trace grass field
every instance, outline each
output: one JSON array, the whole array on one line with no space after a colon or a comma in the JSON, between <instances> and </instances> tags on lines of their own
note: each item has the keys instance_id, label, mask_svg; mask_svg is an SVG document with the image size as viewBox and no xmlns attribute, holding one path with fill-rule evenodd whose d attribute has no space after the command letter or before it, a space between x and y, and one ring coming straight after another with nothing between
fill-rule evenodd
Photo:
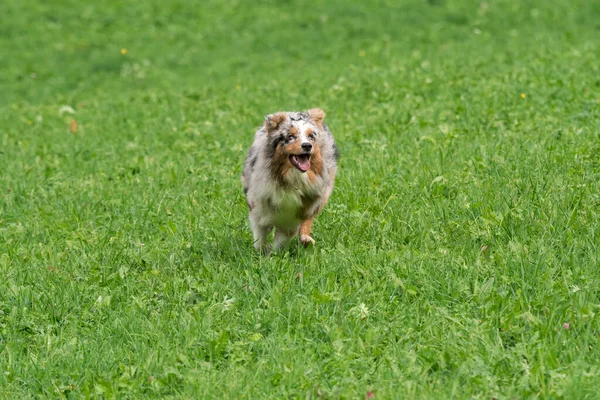
<instances>
[{"instance_id":1,"label":"grass field","mask_svg":"<svg viewBox=\"0 0 600 400\"><path fill-rule=\"evenodd\" d=\"M446 0L309 1L60 1L4 0L0 4L0 392L1 398L419 398L426 399L599 398L600 374L600 3L589 1L454 1ZM265 113L322 107L343 155L332 200L313 226L317 247L305 250L294 243L290 251L263 258L254 252L240 180L244 154Z\"/></svg>"}]
</instances>

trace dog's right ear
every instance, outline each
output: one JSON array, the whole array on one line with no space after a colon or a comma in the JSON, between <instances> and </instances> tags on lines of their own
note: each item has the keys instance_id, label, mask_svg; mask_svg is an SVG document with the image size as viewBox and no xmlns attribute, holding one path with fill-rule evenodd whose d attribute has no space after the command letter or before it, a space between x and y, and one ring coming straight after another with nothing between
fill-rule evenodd
<instances>
[{"instance_id":1,"label":"dog's right ear","mask_svg":"<svg viewBox=\"0 0 600 400\"><path fill-rule=\"evenodd\" d=\"M280 112L279 113L271 114L266 116L265 119L265 126L268 134L276 130L280 125L286 121L287 117L286 113Z\"/></svg>"}]
</instances>

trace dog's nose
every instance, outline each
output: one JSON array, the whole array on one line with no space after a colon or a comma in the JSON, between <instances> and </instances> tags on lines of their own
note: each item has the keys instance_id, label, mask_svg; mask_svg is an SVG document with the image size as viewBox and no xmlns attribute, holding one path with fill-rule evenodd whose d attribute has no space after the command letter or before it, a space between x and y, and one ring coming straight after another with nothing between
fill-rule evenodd
<instances>
[{"instance_id":1,"label":"dog's nose","mask_svg":"<svg viewBox=\"0 0 600 400\"><path fill-rule=\"evenodd\" d=\"M304 151L310 151L312 148L312 144L310 143L302 143L302 145L301 146Z\"/></svg>"}]
</instances>

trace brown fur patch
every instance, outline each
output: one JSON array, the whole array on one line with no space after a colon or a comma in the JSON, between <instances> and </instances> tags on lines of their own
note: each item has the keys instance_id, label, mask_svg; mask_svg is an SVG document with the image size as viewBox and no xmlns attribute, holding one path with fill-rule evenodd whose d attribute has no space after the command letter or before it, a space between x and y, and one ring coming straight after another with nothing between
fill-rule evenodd
<instances>
[{"instance_id":1,"label":"brown fur patch","mask_svg":"<svg viewBox=\"0 0 600 400\"><path fill-rule=\"evenodd\" d=\"M298 133L298 129L295 127L291 127L289 131L292 134L297 135Z\"/></svg>"},{"instance_id":2,"label":"brown fur patch","mask_svg":"<svg viewBox=\"0 0 600 400\"><path fill-rule=\"evenodd\" d=\"M288 154L288 156L292 154L300 154L304 153L304 150L302 149L300 140L296 140L292 143L286 146L286 150Z\"/></svg>"},{"instance_id":3,"label":"brown fur patch","mask_svg":"<svg viewBox=\"0 0 600 400\"><path fill-rule=\"evenodd\" d=\"M285 179L290 172L293 166L289 160L289 153L284 149L278 146L271 161L271 170L274 177L280 185L285 186Z\"/></svg>"},{"instance_id":4,"label":"brown fur patch","mask_svg":"<svg viewBox=\"0 0 600 400\"><path fill-rule=\"evenodd\" d=\"M323 164L323 160L318 146L315 146L312 154L310 160L310 168L307 172L310 181L313 183L316 181L317 177L322 174Z\"/></svg>"},{"instance_id":5,"label":"brown fur patch","mask_svg":"<svg viewBox=\"0 0 600 400\"><path fill-rule=\"evenodd\" d=\"M316 125L320 128L322 128L322 124L325 116L325 114L323 110L319 108L314 108L307 111L310 117Z\"/></svg>"},{"instance_id":6,"label":"brown fur patch","mask_svg":"<svg viewBox=\"0 0 600 400\"><path fill-rule=\"evenodd\" d=\"M280 112L279 113L268 115L265 122L265 125L268 133L270 133L277 129L277 127L281 124L286 121L287 117L286 113Z\"/></svg>"},{"instance_id":7,"label":"brown fur patch","mask_svg":"<svg viewBox=\"0 0 600 400\"><path fill-rule=\"evenodd\" d=\"M314 132L313 131L311 128L307 128L306 131L306 135L307 137Z\"/></svg>"}]
</instances>

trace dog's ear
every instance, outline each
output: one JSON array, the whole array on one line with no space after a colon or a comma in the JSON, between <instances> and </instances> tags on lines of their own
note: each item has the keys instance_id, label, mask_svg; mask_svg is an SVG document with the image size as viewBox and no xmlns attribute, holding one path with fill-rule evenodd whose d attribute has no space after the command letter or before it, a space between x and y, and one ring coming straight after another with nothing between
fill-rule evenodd
<instances>
[{"instance_id":1,"label":"dog's ear","mask_svg":"<svg viewBox=\"0 0 600 400\"><path fill-rule=\"evenodd\" d=\"M286 121L287 117L286 113L280 112L279 113L271 114L266 116L265 119L265 126L268 134L276 130L282 123Z\"/></svg>"},{"instance_id":2,"label":"dog's ear","mask_svg":"<svg viewBox=\"0 0 600 400\"><path fill-rule=\"evenodd\" d=\"M309 109L307 112L310 117L315 124L320 128L322 128L322 124L325 116L325 114L323 110L319 108L312 108L314 109Z\"/></svg>"}]
</instances>

